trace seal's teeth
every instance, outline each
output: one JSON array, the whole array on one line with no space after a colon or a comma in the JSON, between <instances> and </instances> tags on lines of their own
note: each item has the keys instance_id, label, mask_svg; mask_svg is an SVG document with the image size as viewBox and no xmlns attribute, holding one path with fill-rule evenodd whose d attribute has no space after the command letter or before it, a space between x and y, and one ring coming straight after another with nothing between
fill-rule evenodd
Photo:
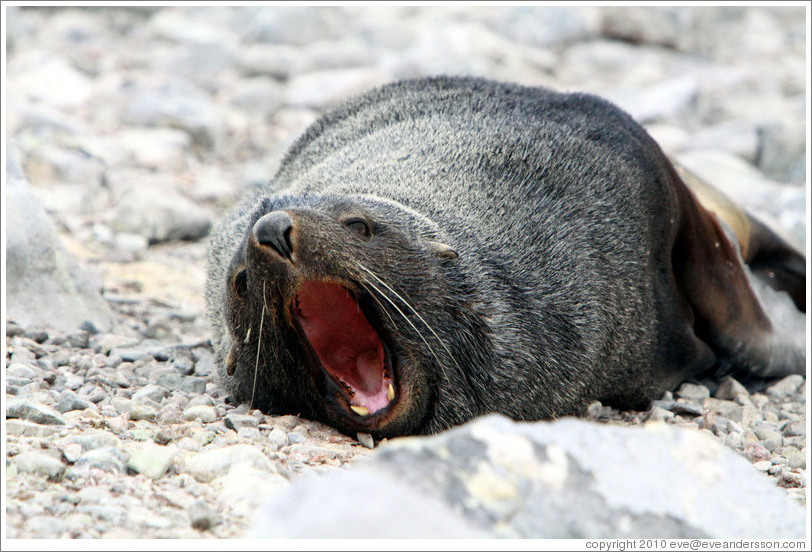
<instances>
[{"instance_id":1,"label":"seal's teeth","mask_svg":"<svg viewBox=\"0 0 812 552\"><path fill-rule=\"evenodd\" d=\"M357 414L361 416L365 416L369 415L369 411L367 407L351 405L350 408Z\"/></svg>"},{"instance_id":2,"label":"seal's teeth","mask_svg":"<svg viewBox=\"0 0 812 552\"><path fill-rule=\"evenodd\" d=\"M390 402L394 399L395 395L395 391L393 386L390 382L388 387L387 394L387 400Z\"/></svg>"}]
</instances>

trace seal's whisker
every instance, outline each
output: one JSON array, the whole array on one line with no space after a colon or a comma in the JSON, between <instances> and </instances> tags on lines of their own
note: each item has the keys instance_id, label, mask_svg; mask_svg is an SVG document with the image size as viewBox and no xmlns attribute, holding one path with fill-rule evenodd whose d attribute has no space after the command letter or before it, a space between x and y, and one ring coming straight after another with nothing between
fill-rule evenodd
<instances>
[{"instance_id":1,"label":"seal's whisker","mask_svg":"<svg viewBox=\"0 0 812 552\"><path fill-rule=\"evenodd\" d=\"M386 315L393 327L397 329L398 327L394 320L388 311L377 297L367 286L367 284L372 285L365 281L359 281L359 283L376 302L380 308ZM380 293L379 289L377 293Z\"/></svg>"},{"instance_id":2,"label":"seal's whisker","mask_svg":"<svg viewBox=\"0 0 812 552\"><path fill-rule=\"evenodd\" d=\"M368 269L359 263L355 262L359 267L368 273L393 294L397 297L418 317L446 351L451 359L460 371L463 371L453 355L427 322L423 318L408 302L388 285ZM368 280L365 282L374 288L380 294L393 306L417 333L429 349L443 371L443 375L448 381L448 377L443 364L422 334L389 296L385 294L378 288Z\"/></svg>"},{"instance_id":3,"label":"seal's whisker","mask_svg":"<svg viewBox=\"0 0 812 552\"><path fill-rule=\"evenodd\" d=\"M258 341L254 376L251 399L249 403L249 409L253 408L255 394L257 381L258 369L261 347L263 335L262 332L265 314L267 309L267 306L265 292L265 283L263 280L263 290L262 294L263 306L261 316Z\"/></svg>"},{"instance_id":4,"label":"seal's whisker","mask_svg":"<svg viewBox=\"0 0 812 552\"><path fill-rule=\"evenodd\" d=\"M379 294L391 304L403 318L414 330L428 348L432 355L434 357L443 373L443 377L448 381L448 376L444 365L426 339L420 331L394 302L391 298L384 293L370 281L366 280L365 283L373 288Z\"/></svg>"}]
</instances>

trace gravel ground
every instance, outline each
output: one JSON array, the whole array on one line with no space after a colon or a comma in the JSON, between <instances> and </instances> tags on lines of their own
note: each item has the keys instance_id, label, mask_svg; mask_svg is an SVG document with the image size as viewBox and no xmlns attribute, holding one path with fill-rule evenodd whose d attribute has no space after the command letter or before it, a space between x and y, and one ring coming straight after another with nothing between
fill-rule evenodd
<instances>
[{"instance_id":1,"label":"gravel ground","mask_svg":"<svg viewBox=\"0 0 812 552\"><path fill-rule=\"evenodd\" d=\"M668 152L711 180L738 192L734 197L781 226L802 245L806 232L804 8L619 9L615 8L391 8L184 8L7 9L7 125L27 180L59 228L61 240L86 269L98 274L118 324L113 331L34 329L7 320L5 347L5 497L7 538L239 537L261 501L296 479L347 467L356 456L370 453L368 437L349 438L326 426L293 416L275 417L228 403L214 373L202 298L206 232L237 198L272 175L287 144L324 109L351 94L394 79L448 71L599 93L619 103L645 124ZM594 403L588 417L601 423L635 425L659 420L705 432L737 451L804 505L806 489L806 382L794 375L752 394L731 378L714 389L688 383L642 412L620 412Z\"/></svg>"}]
</instances>

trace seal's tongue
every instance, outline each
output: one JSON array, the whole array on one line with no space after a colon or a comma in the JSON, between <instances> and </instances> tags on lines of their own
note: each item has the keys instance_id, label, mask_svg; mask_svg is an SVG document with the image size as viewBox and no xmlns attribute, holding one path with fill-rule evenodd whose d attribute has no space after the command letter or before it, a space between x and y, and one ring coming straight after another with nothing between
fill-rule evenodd
<instances>
[{"instance_id":1,"label":"seal's tongue","mask_svg":"<svg viewBox=\"0 0 812 552\"><path fill-rule=\"evenodd\" d=\"M383 344L349 291L341 285L323 282L307 282L300 288L295 301L295 312L302 330L326 371L335 379L344 384L349 392L354 411L362 415L377 411L387 406L392 398L391 382L384 372L384 353Z\"/></svg>"}]
</instances>

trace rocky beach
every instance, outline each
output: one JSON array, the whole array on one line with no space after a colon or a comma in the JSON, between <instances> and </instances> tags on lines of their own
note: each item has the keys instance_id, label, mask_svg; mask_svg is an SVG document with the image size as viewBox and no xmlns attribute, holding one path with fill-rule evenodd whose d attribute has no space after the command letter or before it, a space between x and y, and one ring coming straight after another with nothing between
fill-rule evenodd
<instances>
[{"instance_id":1,"label":"rocky beach","mask_svg":"<svg viewBox=\"0 0 812 552\"><path fill-rule=\"evenodd\" d=\"M745 7L463 6L28 7L3 5L6 32L4 237L5 241L5 538L183 538L387 536L519 537L738 536L803 538L807 506L807 382L795 375L750 390L731 377L712 387L689 381L642 412L620 411L594 402L586 419L521 425L493 416L439 436L375 442L367 435L348 436L298 416L269 416L246 405L230 405L215 372L203 297L208 231L237 201L272 178L287 147L321 113L352 95L394 80L437 74L470 75L601 95L630 112L674 159L736 200L806 251L809 201L806 148L808 6ZM338 494L404 487L398 511L382 498L369 507L400 518L387 534L385 520L362 534L341 533L351 521L334 509L317 528L299 510L317 507L318 485L331 482ZM608 481L634 481L633 473L648 484L628 504ZM668 482L697 491L691 497L672 495ZM551 487L560 490L556 503L541 500ZM409 473L410 454L423 471Z\"/></svg>"}]
</instances>

